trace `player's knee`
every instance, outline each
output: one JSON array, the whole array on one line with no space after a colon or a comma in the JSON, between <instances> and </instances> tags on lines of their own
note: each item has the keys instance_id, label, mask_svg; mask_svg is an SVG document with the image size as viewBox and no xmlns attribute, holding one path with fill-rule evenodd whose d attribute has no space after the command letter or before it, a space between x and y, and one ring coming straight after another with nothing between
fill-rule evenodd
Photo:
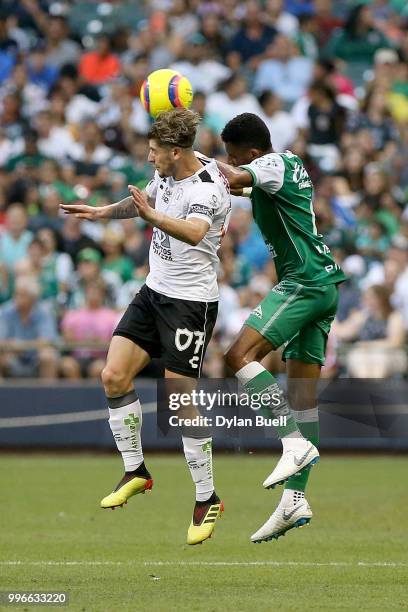
<instances>
[{"instance_id":1,"label":"player's knee","mask_svg":"<svg viewBox=\"0 0 408 612\"><path fill-rule=\"evenodd\" d=\"M129 384L128 377L127 373L121 372L111 366L107 365L103 369L101 375L102 382L107 396L114 397L126 393Z\"/></svg>"},{"instance_id":2,"label":"player's knee","mask_svg":"<svg viewBox=\"0 0 408 612\"><path fill-rule=\"evenodd\" d=\"M257 346L253 346L242 348L237 344L231 346L229 350L225 353L224 357L226 365L235 373L245 366L254 361L260 361L263 355L259 347Z\"/></svg>"},{"instance_id":3,"label":"player's knee","mask_svg":"<svg viewBox=\"0 0 408 612\"><path fill-rule=\"evenodd\" d=\"M235 373L236 372L246 365L245 356L237 347L233 346L225 353L224 357L226 365Z\"/></svg>"}]
</instances>

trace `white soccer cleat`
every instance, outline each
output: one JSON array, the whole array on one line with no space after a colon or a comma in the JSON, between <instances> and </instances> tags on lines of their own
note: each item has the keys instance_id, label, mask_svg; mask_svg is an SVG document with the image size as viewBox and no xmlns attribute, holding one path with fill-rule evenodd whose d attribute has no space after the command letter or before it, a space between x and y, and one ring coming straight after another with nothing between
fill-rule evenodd
<instances>
[{"instance_id":1,"label":"white soccer cleat","mask_svg":"<svg viewBox=\"0 0 408 612\"><path fill-rule=\"evenodd\" d=\"M319 453L316 447L310 442L304 439L294 438L293 441L286 441L282 456L272 473L266 479L263 483L263 487L267 489L276 487L276 485L285 483L289 477L301 471L309 465L314 465L319 459Z\"/></svg>"},{"instance_id":2,"label":"white soccer cleat","mask_svg":"<svg viewBox=\"0 0 408 612\"><path fill-rule=\"evenodd\" d=\"M286 506L280 503L276 510L260 529L251 536L251 541L255 543L277 539L285 534L289 529L302 527L310 523L313 514L307 500L304 498L294 506L292 505Z\"/></svg>"}]
</instances>

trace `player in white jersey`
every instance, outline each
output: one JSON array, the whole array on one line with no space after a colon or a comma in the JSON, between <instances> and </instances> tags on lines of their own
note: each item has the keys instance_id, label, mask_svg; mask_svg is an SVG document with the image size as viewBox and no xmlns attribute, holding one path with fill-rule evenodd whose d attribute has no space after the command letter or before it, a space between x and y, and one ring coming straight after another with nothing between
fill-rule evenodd
<instances>
[{"instance_id":1,"label":"player in white jersey","mask_svg":"<svg viewBox=\"0 0 408 612\"><path fill-rule=\"evenodd\" d=\"M65 212L86 219L128 218L140 216L154 227L149 256L150 271L145 284L129 306L114 332L102 378L109 407L109 422L115 441L124 461L125 473L115 490L100 502L103 509L121 506L133 495L152 489L153 480L144 463L141 439L142 409L134 388L134 379L153 357L163 357L166 379L172 379L182 392L194 389L201 370L205 353L216 320L218 305L217 269L218 259L217 252L221 239L227 228L231 208L228 183L214 161L204 162L196 157L192 148L200 116L190 110L176 109L159 115L149 131L149 161L155 165L155 175L144 191L129 185L131 196L118 203L98 208L82 205L62 205ZM181 428L184 452L196 489L196 501L186 543L197 544L210 537L223 506L214 489L212 467L212 440L206 428Z\"/></svg>"}]
</instances>

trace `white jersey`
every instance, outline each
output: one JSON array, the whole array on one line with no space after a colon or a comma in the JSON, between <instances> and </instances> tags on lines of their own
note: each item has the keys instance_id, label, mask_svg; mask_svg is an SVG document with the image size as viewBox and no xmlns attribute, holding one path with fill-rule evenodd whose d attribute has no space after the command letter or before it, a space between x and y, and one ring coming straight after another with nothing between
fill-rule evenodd
<instances>
[{"instance_id":1,"label":"white jersey","mask_svg":"<svg viewBox=\"0 0 408 612\"><path fill-rule=\"evenodd\" d=\"M212 160L190 177L177 181L170 177L161 178L157 172L145 189L149 198L155 199L155 209L173 218L182 219L200 218L211 224L208 232L198 246L193 246L172 237L158 228L154 227L150 249L149 258L150 271L146 280L147 286L155 291L170 297L195 301L213 302L218 300L217 270L218 258L217 252L222 237L227 230L231 209L229 187L225 178L218 169L216 161Z\"/></svg>"}]
</instances>

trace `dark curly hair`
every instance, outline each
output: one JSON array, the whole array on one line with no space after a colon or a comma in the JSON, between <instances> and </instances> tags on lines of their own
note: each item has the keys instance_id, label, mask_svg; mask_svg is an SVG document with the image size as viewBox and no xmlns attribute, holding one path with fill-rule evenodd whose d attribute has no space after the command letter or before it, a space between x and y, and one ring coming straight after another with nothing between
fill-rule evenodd
<instances>
[{"instance_id":1,"label":"dark curly hair","mask_svg":"<svg viewBox=\"0 0 408 612\"><path fill-rule=\"evenodd\" d=\"M255 148L265 152L270 150L272 146L269 129L261 118L252 113L243 113L230 120L225 126L221 134L223 142L251 148Z\"/></svg>"}]
</instances>

